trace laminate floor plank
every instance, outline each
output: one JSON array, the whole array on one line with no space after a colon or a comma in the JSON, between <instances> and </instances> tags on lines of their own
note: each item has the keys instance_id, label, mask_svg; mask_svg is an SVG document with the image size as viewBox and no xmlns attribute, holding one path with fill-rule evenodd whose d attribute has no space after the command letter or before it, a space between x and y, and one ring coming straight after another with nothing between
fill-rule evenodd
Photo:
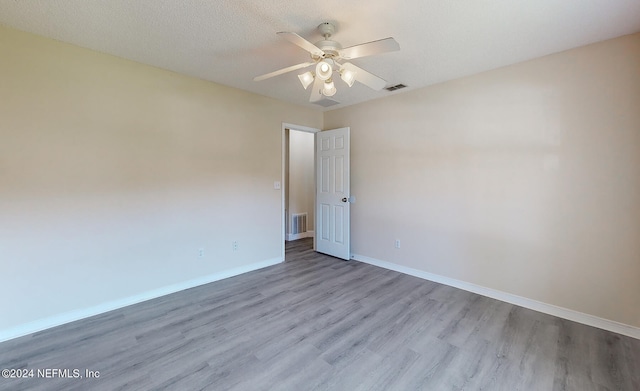
<instances>
[{"instance_id":1,"label":"laminate floor plank","mask_svg":"<svg viewBox=\"0 0 640 391\"><path fill-rule=\"evenodd\" d=\"M394 389L400 389L401 382L408 370L418 359L421 355L408 348L404 347L396 350L385 356L377 355L377 361L374 365L375 371L364 375L357 379L361 383L351 389L362 391L382 391Z\"/></svg>"},{"instance_id":2,"label":"laminate floor plank","mask_svg":"<svg viewBox=\"0 0 640 391\"><path fill-rule=\"evenodd\" d=\"M522 390L587 391L640 390L640 340L586 326L443 285L354 261L347 262L314 252L310 238L286 243L286 262L249 273L208 284L0 343L0 368L45 369L72 369L100 371L99 378L62 378L55 376L0 380L0 390L347 390Z\"/></svg>"}]
</instances>

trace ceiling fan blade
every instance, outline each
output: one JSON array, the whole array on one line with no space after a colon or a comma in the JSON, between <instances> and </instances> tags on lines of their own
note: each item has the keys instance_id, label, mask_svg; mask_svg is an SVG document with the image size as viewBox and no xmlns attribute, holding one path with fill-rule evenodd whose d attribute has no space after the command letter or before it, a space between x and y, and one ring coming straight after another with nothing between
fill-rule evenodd
<instances>
[{"instance_id":1,"label":"ceiling fan blade","mask_svg":"<svg viewBox=\"0 0 640 391\"><path fill-rule=\"evenodd\" d=\"M307 63L303 63L295 65L285 68L269 73L259 76L256 77L252 80L256 81L260 81L276 76L296 70L307 67L316 63L312 62L305 62Z\"/></svg>"},{"instance_id":2,"label":"ceiling fan blade","mask_svg":"<svg viewBox=\"0 0 640 391\"><path fill-rule=\"evenodd\" d=\"M323 51L313 44L297 34L292 32L278 32L277 34L283 38L296 45L302 48L312 54L313 56L324 57L325 53Z\"/></svg>"},{"instance_id":3,"label":"ceiling fan blade","mask_svg":"<svg viewBox=\"0 0 640 391\"><path fill-rule=\"evenodd\" d=\"M322 92L321 91L323 87L323 81L317 77L316 77L313 84L311 91L310 100L313 103L319 101L323 98Z\"/></svg>"},{"instance_id":4,"label":"ceiling fan blade","mask_svg":"<svg viewBox=\"0 0 640 391\"><path fill-rule=\"evenodd\" d=\"M355 73L355 80L365 85L374 90L378 91L382 90L386 86L387 82L383 79L368 72L350 63L345 63L341 66L345 69L351 71Z\"/></svg>"},{"instance_id":5,"label":"ceiling fan blade","mask_svg":"<svg viewBox=\"0 0 640 391\"><path fill-rule=\"evenodd\" d=\"M353 59L372 55L401 50L399 45L392 37L362 44L349 47L339 50L340 57L344 59Z\"/></svg>"}]
</instances>

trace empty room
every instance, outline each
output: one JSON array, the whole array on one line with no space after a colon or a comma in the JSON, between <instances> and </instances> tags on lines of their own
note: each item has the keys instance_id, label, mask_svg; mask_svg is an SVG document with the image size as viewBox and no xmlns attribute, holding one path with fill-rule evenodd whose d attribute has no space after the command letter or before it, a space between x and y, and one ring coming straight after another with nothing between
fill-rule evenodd
<instances>
[{"instance_id":1,"label":"empty room","mask_svg":"<svg viewBox=\"0 0 640 391\"><path fill-rule=\"evenodd\" d=\"M230 1L0 0L0 298L0 390L640 390L640 3L636 0L443 1L293 2L281 0Z\"/></svg>"}]
</instances>

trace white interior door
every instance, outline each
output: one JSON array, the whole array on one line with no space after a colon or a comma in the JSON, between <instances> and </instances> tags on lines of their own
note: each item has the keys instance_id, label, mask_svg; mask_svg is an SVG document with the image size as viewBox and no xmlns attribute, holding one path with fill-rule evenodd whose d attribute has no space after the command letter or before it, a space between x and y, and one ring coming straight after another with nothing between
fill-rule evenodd
<instances>
[{"instance_id":1,"label":"white interior door","mask_svg":"<svg viewBox=\"0 0 640 391\"><path fill-rule=\"evenodd\" d=\"M316 251L347 260L350 259L350 155L350 128L333 129L316 133L316 224L315 228L316 242Z\"/></svg>"}]
</instances>

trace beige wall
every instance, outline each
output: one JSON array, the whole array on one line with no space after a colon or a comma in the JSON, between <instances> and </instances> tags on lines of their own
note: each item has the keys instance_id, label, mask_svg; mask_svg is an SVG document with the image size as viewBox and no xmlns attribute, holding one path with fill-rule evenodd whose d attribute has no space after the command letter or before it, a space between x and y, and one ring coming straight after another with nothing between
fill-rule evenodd
<instances>
[{"instance_id":1,"label":"beige wall","mask_svg":"<svg viewBox=\"0 0 640 391\"><path fill-rule=\"evenodd\" d=\"M290 146L289 155L289 205L288 210L290 216L299 213L307 213L307 229L311 232L314 228L314 202L315 198L314 147L314 134L307 132L290 130L289 135Z\"/></svg>"},{"instance_id":2,"label":"beige wall","mask_svg":"<svg viewBox=\"0 0 640 391\"><path fill-rule=\"evenodd\" d=\"M352 127L352 188L358 202L352 205L352 252L446 276L640 327L640 109L640 34L628 36L447 83L323 114L255 95L0 27L0 297L9 298L0 317L0 332L27 323L281 256L281 193L272 186L281 176L281 122L320 128ZM393 249L394 239L402 240L402 249ZM240 251L232 252L233 240L239 241ZM205 248L205 258L197 258L198 248Z\"/></svg>"},{"instance_id":3,"label":"beige wall","mask_svg":"<svg viewBox=\"0 0 640 391\"><path fill-rule=\"evenodd\" d=\"M83 309L223 271L281 257L281 190L274 190L273 182L281 179L282 122L321 128L323 114L233 89L12 30L0 27L0 296L6 299L0 318L0 331L70 311ZM239 241L239 251L232 252L233 240ZM205 248L205 256L198 259L198 248Z\"/></svg>"},{"instance_id":4,"label":"beige wall","mask_svg":"<svg viewBox=\"0 0 640 391\"><path fill-rule=\"evenodd\" d=\"M352 146L352 193L358 199L352 206L352 252L369 257L445 276L634 326L640 326L640 100L640 33L426 88L326 113L324 128L350 126ZM394 239L401 239L402 249L394 249Z\"/></svg>"}]
</instances>

